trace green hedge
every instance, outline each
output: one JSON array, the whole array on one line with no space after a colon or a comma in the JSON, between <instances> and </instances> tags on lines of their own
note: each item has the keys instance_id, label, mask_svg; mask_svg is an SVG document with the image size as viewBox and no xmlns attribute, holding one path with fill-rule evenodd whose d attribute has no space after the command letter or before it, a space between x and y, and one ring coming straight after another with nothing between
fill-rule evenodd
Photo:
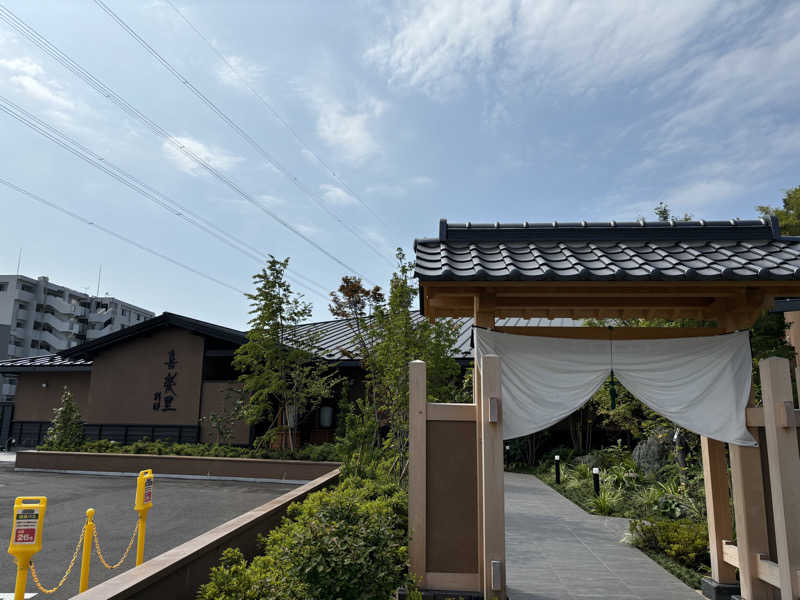
<instances>
[{"instance_id":1,"label":"green hedge","mask_svg":"<svg viewBox=\"0 0 800 600\"><path fill-rule=\"evenodd\" d=\"M319 461L340 461L340 456L336 445L332 443L306 446L293 451L278 449L265 449L259 450L253 448L214 444L182 444L159 441L150 441L145 439L127 445L123 445L113 441L105 440L86 442L74 450L82 452L141 454L216 457L275 459L289 459ZM49 446L44 445L37 448L41 450L51 450Z\"/></svg>"},{"instance_id":2,"label":"green hedge","mask_svg":"<svg viewBox=\"0 0 800 600\"><path fill-rule=\"evenodd\" d=\"M209 582L202 586L198 596L199 600L260 600L266 598L277 600L390 600L397 588L407 583L407 496L398 486L350 477L335 488L311 494L304 502L290 506L287 516L279 527L271 531L266 539L262 539L263 553L248 563L238 549L227 549L219 566L212 568Z\"/></svg>"}]
</instances>

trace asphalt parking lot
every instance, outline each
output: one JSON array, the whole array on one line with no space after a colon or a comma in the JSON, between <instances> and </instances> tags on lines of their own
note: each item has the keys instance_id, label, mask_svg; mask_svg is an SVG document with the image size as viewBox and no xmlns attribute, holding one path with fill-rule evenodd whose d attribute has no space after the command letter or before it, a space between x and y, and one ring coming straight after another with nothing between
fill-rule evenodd
<instances>
[{"instance_id":1,"label":"asphalt parking lot","mask_svg":"<svg viewBox=\"0 0 800 600\"><path fill-rule=\"evenodd\" d=\"M7 540L11 530L13 501L18 496L47 496L48 503L44 524L42 551L34 557L41 583L48 588L54 586L62 576L72 555L88 508L96 508L95 521L102 550L106 560L112 564L121 557L136 523L136 514L133 509L136 477L121 477L57 474L33 472L15 472L12 464L0 462L0 539ZM157 478L154 483L153 506L148 516L145 561L273 498L293 489L294 485L221 481L165 479ZM135 561L135 544L122 568L114 571L105 570L93 552L90 579L91 587L133 566ZM13 592L16 570L13 558L4 552L7 547L3 541L4 558L0 558L0 594ZM71 597L77 593L81 557L62 590L46 597L58 600ZM38 592L30 576L26 592ZM40 592L35 598L45 597Z\"/></svg>"}]
</instances>

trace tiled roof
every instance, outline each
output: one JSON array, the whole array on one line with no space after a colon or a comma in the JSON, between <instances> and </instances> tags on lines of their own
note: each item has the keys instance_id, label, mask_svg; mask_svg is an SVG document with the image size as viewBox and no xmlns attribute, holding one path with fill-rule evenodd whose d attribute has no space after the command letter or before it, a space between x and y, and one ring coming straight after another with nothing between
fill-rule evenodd
<instances>
[{"instance_id":1,"label":"tiled roof","mask_svg":"<svg viewBox=\"0 0 800 600\"><path fill-rule=\"evenodd\" d=\"M0 372L30 371L56 369L61 370L87 370L91 368L92 361L80 358L69 358L56 354L51 354L33 357L15 358L0 360Z\"/></svg>"},{"instance_id":2,"label":"tiled roof","mask_svg":"<svg viewBox=\"0 0 800 600\"><path fill-rule=\"evenodd\" d=\"M354 340L356 333L354 320L350 319L338 319L304 324L298 327L299 334L318 335L320 339L315 341L322 356L328 360L340 362L361 361L360 351ZM92 360L78 357L74 351L77 347L59 353L33 357L0 360L0 372L10 373L15 372L41 370L91 370ZM471 358L472 354L471 346L472 318L452 319L457 324L459 332L454 349L457 358ZM496 326L580 326L582 321L564 318L550 320L546 319L530 319L508 318L496 320ZM191 320L196 330L217 332L217 325ZM227 330L233 340L240 344L246 342L246 333L235 330ZM412 311L412 321L417 322L427 319L417 311ZM122 340L117 332L106 337L116 336L109 343ZM174 324L177 316L166 312L171 318L169 322ZM97 351L97 347L93 345L92 351ZM228 328L218 328L223 331Z\"/></svg>"},{"instance_id":3,"label":"tiled roof","mask_svg":"<svg viewBox=\"0 0 800 600\"><path fill-rule=\"evenodd\" d=\"M339 319L329 321L305 324L300 326L299 331L319 335L318 345L324 357L330 360L342 361L357 360L361 359L358 347L354 340L356 334L354 320L346 319ZM471 358L472 354L471 346L472 318L457 318L452 320L458 326L459 334L454 348L456 356L462 358ZM496 326L582 326L582 321L565 318L549 320L545 319L530 319L509 318L496 320ZM412 311L412 320L416 322L427 319L417 311Z\"/></svg>"},{"instance_id":4,"label":"tiled roof","mask_svg":"<svg viewBox=\"0 0 800 600\"><path fill-rule=\"evenodd\" d=\"M165 312L160 315L146 320L131 326L59 352L64 357L92 356L96 352L109 346L160 329L170 327L176 327L188 330L203 336L220 340L233 344L243 344L247 338L245 332L225 327L169 312Z\"/></svg>"},{"instance_id":5,"label":"tiled roof","mask_svg":"<svg viewBox=\"0 0 800 600\"><path fill-rule=\"evenodd\" d=\"M800 279L800 238L781 237L776 218L771 217L754 220L663 222L558 223L452 224L442 219L438 238L415 240L416 273L420 280L543 280L568 281L617 280L773 280Z\"/></svg>"}]
</instances>

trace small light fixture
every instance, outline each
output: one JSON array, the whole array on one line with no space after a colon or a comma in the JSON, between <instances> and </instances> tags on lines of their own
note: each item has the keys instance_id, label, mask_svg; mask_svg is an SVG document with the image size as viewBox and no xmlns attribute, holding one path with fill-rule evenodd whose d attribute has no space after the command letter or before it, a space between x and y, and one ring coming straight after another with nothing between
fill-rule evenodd
<instances>
[{"instance_id":1,"label":"small light fixture","mask_svg":"<svg viewBox=\"0 0 800 600\"><path fill-rule=\"evenodd\" d=\"M45 382L41 384L42 389L43 388L47 388L48 386L49 385Z\"/></svg>"}]
</instances>

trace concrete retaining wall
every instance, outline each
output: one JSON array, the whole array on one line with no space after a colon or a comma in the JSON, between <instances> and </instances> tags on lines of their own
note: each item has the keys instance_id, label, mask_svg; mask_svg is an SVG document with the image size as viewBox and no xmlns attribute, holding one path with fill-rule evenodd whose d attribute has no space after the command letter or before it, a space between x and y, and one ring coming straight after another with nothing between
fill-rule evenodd
<instances>
[{"instance_id":1,"label":"concrete retaining wall","mask_svg":"<svg viewBox=\"0 0 800 600\"><path fill-rule=\"evenodd\" d=\"M100 584L74 597L81 600L150 600L154 599L193 600L200 586L207 581L210 568L217 564L224 549L228 547L239 547L248 559L253 557L257 550L257 535L266 533L279 523L290 503L304 499L309 493L337 483L340 469L337 468L294 490L225 523L130 570Z\"/></svg>"},{"instance_id":2,"label":"concrete retaining wall","mask_svg":"<svg viewBox=\"0 0 800 600\"><path fill-rule=\"evenodd\" d=\"M267 480L303 483L313 480L337 468L340 463L330 462L204 457L128 454L64 452L34 451L17 452L16 469L49 470L61 472L137 473L141 470L151 468L157 476L162 475Z\"/></svg>"}]
</instances>

